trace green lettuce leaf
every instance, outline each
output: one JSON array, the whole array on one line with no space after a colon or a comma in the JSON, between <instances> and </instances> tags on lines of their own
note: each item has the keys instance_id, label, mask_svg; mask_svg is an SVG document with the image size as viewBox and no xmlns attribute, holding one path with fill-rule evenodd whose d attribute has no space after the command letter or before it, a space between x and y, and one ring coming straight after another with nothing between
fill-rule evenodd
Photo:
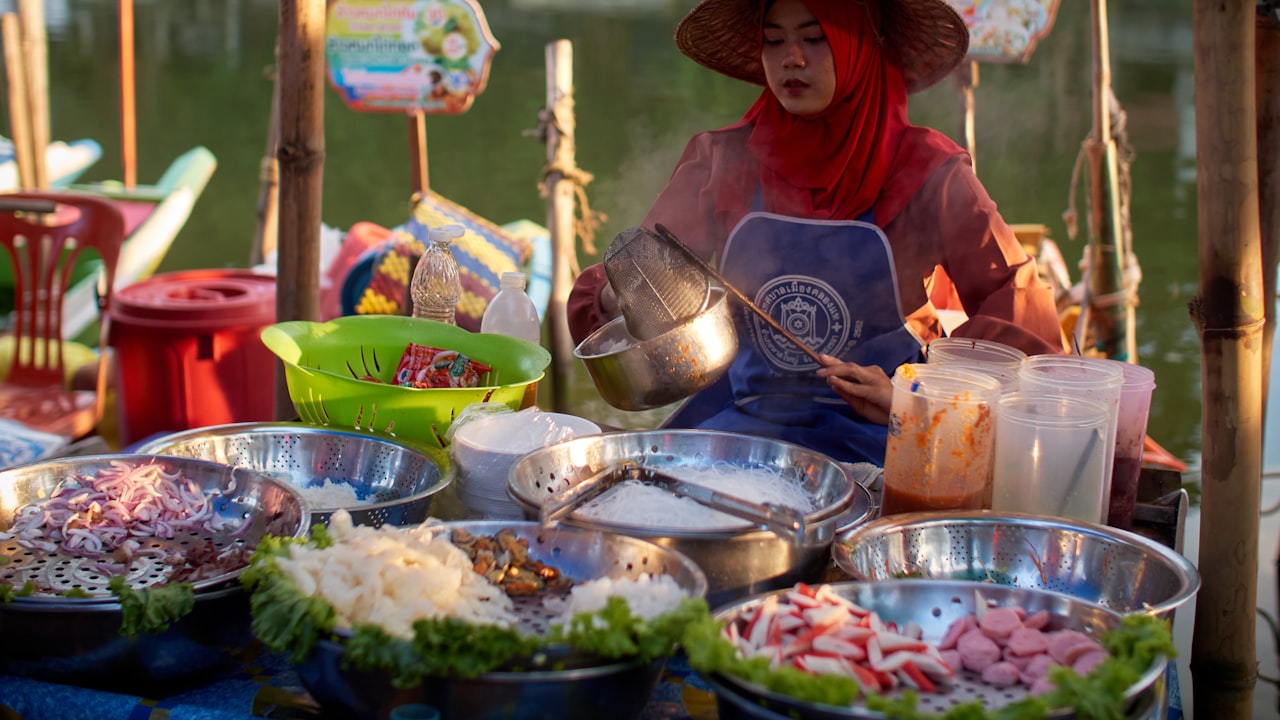
<instances>
[{"instance_id":1,"label":"green lettuce leaf","mask_svg":"<svg viewBox=\"0 0 1280 720\"><path fill-rule=\"evenodd\" d=\"M119 634L126 637L132 637L146 633L159 634L168 629L171 623L189 614L194 608L195 599L193 586L187 583L176 583L137 589L130 587L123 576L113 576L108 584L110 590L120 603L122 611L122 619Z\"/></svg>"}]
</instances>

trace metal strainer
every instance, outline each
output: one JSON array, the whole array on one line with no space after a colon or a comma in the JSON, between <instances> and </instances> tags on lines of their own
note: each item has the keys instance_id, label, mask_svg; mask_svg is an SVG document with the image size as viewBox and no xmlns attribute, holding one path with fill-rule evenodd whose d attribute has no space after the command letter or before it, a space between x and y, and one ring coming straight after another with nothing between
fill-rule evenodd
<instances>
[{"instance_id":1,"label":"metal strainer","mask_svg":"<svg viewBox=\"0 0 1280 720\"><path fill-rule=\"evenodd\" d=\"M628 331L637 340L650 340L688 321L707 307L710 297L710 284L707 276L680 252L645 228L635 227L624 230L617 235L606 251L603 263Z\"/></svg>"},{"instance_id":2,"label":"metal strainer","mask_svg":"<svg viewBox=\"0 0 1280 720\"><path fill-rule=\"evenodd\" d=\"M0 581L18 589L31 582L32 596L15 598L15 603L52 602L80 604L113 599L108 585L113 574L122 574L130 588L138 589L184 579L196 571L190 581L197 593L221 586L237 578L248 564L248 555L265 536L300 537L310 528L309 507L287 484L253 471L190 458L140 455L100 455L64 458L25 465L0 472L0 534L15 530L15 522L24 506L45 503L63 483L78 483L74 478L94 477L121 464L131 466L158 465L165 474L183 477L182 483L201 497L200 511L209 518L198 530L174 528L174 532L135 534L141 547L128 559L64 549L62 542L52 543L52 549L35 547L21 536L0 538ZM146 518L130 517L127 527L132 531L149 522ZM49 531L41 528L36 539L49 538ZM58 597L74 590L77 597Z\"/></svg>"}]
</instances>

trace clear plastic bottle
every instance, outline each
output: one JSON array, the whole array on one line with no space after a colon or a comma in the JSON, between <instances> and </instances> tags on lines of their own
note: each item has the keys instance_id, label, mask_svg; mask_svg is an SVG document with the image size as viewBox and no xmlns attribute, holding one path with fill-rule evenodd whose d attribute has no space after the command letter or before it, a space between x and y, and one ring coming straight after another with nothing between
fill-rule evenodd
<instances>
[{"instance_id":1,"label":"clear plastic bottle","mask_svg":"<svg viewBox=\"0 0 1280 720\"><path fill-rule=\"evenodd\" d=\"M461 295L461 286L458 266L450 246L454 239L463 235L463 226L451 224L429 230L429 244L416 265L410 287L410 294L413 306L413 316L456 325L455 314L458 301Z\"/></svg>"},{"instance_id":2,"label":"clear plastic bottle","mask_svg":"<svg viewBox=\"0 0 1280 720\"><path fill-rule=\"evenodd\" d=\"M482 318L480 332L503 334L536 343L541 341L541 329L536 307L525 291L526 277L523 272L505 272L501 275L499 291L490 302Z\"/></svg>"}]
</instances>

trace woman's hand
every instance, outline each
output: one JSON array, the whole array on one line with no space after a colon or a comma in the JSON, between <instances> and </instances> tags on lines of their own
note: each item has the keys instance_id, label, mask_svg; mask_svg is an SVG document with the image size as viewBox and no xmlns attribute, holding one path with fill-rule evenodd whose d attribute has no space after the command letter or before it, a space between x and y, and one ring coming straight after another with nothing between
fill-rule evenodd
<instances>
[{"instance_id":1,"label":"woman's hand","mask_svg":"<svg viewBox=\"0 0 1280 720\"><path fill-rule=\"evenodd\" d=\"M859 414L870 421L883 424L888 423L892 397L892 384L890 379L879 366L862 366L854 363L842 362L833 356L821 355L825 366L817 371L818 376L826 379L830 387Z\"/></svg>"},{"instance_id":2,"label":"woman's hand","mask_svg":"<svg viewBox=\"0 0 1280 720\"><path fill-rule=\"evenodd\" d=\"M617 317L621 314L616 295L612 287L611 283L606 282L604 286L600 290L598 303L601 311L606 320L610 320Z\"/></svg>"}]
</instances>

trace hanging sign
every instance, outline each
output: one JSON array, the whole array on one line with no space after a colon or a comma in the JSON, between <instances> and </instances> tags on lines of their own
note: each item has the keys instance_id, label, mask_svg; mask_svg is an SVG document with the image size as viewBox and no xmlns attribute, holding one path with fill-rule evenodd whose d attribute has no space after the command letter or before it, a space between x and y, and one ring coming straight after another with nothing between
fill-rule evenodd
<instances>
[{"instance_id":1,"label":"hanging sign","mask_svg":"<svg viewBox=\"0 0 1280 720\"><path fill-rule=\"evenodd\" d=\"M491 60L500 46L491 33L482 10L474 0L331 0L327 9L326 56L329 82L351 108L361 111L454 114L466 111L486 84Z\"/></svg>"},{"instance_id":2,"label":"hanging sign","mask_svg":"<svg viewBox=\"0 0 1280 720\"><path fill-rule=\"evenodd\" d=\"M963 18L970 32L969 59L980 61L1026 62L1040 39L1048 34L1056 17L1059 0L946 0Z\"/></svg>"}]
</instances>

